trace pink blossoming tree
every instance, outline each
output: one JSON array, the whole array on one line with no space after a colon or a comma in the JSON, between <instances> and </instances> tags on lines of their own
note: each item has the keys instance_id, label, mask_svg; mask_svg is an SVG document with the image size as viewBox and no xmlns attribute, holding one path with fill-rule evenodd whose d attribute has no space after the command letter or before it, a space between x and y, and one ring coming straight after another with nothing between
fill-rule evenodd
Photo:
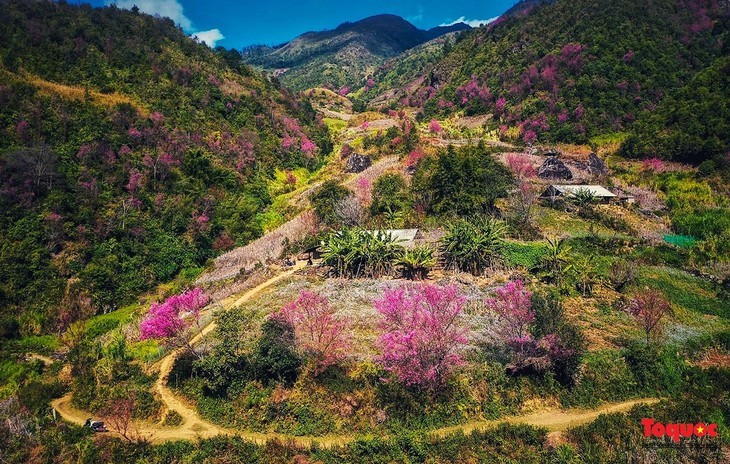
<instances>
[{"instance_id":1,"label":"pink blossoming tree","mask_svg":"<svg viewBox=\"0 0 730 464\"><path fill-rule=\"evenodd\" d=\"M148 313L140 324L140 340L155 339L164 340L173 346L183 346L195 356L200 357L186 336L189 328L194 324L199 328L200 318L200 310L206 306L211 299L198 287L180 294L171 296L162 303L153 303Z\"/></svg>"},{"instance_id":2,"label":"pink blossoming tree","mask_svg":"<svg viewBox=\"0 0 730 464\"><path fill-rule=\"evenodd\" d=\"M405 385L427 390L436 390L443 386L450 376L454 367L464 363L460 352L467 342L466 330L462 324L460 318L466 298L459 296L457 286L442 287L431 285L420 284L387 290L383 298L374 302L376 308L382 317L379 327L383 332L377 341L383 353L378 359L383 368L394 375L397 380Z\"/></svg>"},{"instance_id":3,"label":"pink blossoming tree","mask_svg":"<svg viewBox=\"0 0 730 464\"><path fill-rule=\"evenodd\" d=\"M308 358L313 362L315 375L319 375L329 367L342 362L347 356L350 345L349 327L346 321L335 317L335 309L331 307L327 298L317 293L305 290L300 293L297 299L289 303L273 316L291 325L294 329L296 347L304 357Z\"/></svg>"},{"instance_id":4,"label":"pink blossoming tree","mask_svg":"<svg viewBox=\"0 0 730 464\"><path fill-rule=\"evenodd\" d=\"M537 339L532 334L531 327L535 319L535 314L532 308L532 293L524 287L523 281L517 280L495 289L495 297L486 300L486 304L489 309L495 312L501 324L499 331L501 338L512 354L512 360L507 367L510 372L515 373L533 372L542 373L553 367L554 362L571 354L570 349L566 348L558 336L551 333Z\"/></svg>"}]
</instances>

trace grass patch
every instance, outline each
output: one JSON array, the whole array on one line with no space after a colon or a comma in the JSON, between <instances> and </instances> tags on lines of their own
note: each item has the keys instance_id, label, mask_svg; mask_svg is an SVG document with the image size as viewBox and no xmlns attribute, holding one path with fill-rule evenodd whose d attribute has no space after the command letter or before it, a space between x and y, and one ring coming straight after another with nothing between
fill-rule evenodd
<instances>
[{"instance_id":1,"label":"grass patch","mask_svg":"<svg viewBox=\"0 0 730 464\"><path fill-rule=\"evenodd\" d=\"M718 298L717 293L710 282L680 270L661 267L644 267L639 271L638 288L646 286L659 289L673 305L680 307L688 312L694 312L721 317L725 319L730 319L730 301Z\"/></svg>"},{"instance_id":2,"label":"grass patch","mask_svg":"<svg viewBox=\"0 0 730 464\"><path fill-rule=\"evenodd\" d=\"M323 122L327 125L331 132L338 133L343 130L348 126L348 122L340 119L331 118L325 117L327 118L323 118Z\"/></svg>"},{"instance_id":3,"label":"grass patch","mask_svg":"<svg viewBox=\"0 0 730 464\"><path fill-rule=\"evenodd\" d=\"M96 338L107 333L123 324L130 322L135 311L139 308L139 304L133 304L106 314L104 314L92 317L87 322L86 335L92 338Z\"/></svg>"},{"instance_id":4,"label":"grass patch","mask_svg":"<svg viewBox=\"0 0 730 464\"><path fill-rule=\"evenodd\" d=\"M146 362L154 362L160 359L166 352L165 348L161 346L157 340L146 340L144 341L129 343L127 349L130 356L135 360Z\"/></svg>"},{"instance_id":5,"label":"grass patch","mask_svg":"<svg viewBox=\"0 0 730 464\"><path fill-rule=\"evenodd\" d=\"M6 347L9 352L20 353L29 353L33 352L45 355L49 355L57 349L59 343L57 338L53 335L45 335L41 336L30 336L17 340L11 340L7 342Z\"/></svg>"}]
</instances>

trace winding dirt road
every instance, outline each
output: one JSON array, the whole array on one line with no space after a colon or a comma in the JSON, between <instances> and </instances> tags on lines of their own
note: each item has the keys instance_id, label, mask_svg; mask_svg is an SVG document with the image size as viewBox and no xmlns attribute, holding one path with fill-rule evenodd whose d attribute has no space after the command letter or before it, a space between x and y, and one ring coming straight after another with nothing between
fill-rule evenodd
<instances>
[{"instance_id":1,"label":"winding dirt road","mask_svg":"<svg viewBox=\"0 0 730 464\"><path fill-rule=\"evenodd\" d=\"M252 442L263 444L273 439L308 448L316 443L323 447L331 447L346 444L354 440L354 436L345 435L311 436L296 436L273 433L248 432L221 427L202 418L194 407L178 396L168 387L167 380L176 359L182 351L178 348L160 360L160 373L154 389L166 409L163 417L170 411L176 411L183 419L182 425L175 427L164 426L160 423L140 422L134 424L136 433L154 443L179 440L194 440L222 435L235 435ZM593 421L600 414L627 411L639 403L656 403L658 399L640 399L609 404L590 410L577 409L565 410L553 410L525 415L504 417L497 420L471 422L457 426L441 428L430 432L432 436L442 438L459 431L468 434L476 430L483 430L493 428L502 423L524 424L547 428L550 432L558 432ZM249 290L239 297L231 297L221 303L225 310L236 307L246 302L266 288L292 275L304 265L300 264L277 275ZM71 393L51 402L53 408L67 421L83 425L87 418L94 417L91 413L74 408L71 404ZM216 328L217 324L213 321L201 330L191 341L192 346L201 342L204 337Z\"/></svg>"}]
</instances>

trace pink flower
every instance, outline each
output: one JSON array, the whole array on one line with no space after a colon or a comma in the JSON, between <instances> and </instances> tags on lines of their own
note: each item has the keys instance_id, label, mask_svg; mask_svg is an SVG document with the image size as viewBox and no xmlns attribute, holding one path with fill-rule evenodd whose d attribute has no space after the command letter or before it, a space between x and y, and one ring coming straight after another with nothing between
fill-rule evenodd
<instances>
[{"instance_id":1,"label":"pink flower","mask_svg":"<svg viewBox=\"0 0 730 464\"><path fill-rule=\"evenodd\" d=\"M383 332L377 340L383 353L377 359L384 369L392 373L397 380L407 385L427 389L439 388L447 381L453 368L463 364L461 351L467 342L466 332L460 318L465 299L458 295L458 290L455 286L443 287L422 284L416 286L387 290L383 298L374 302L376 309L382 317L379 327Z\"/></svg>"}]
</instances>

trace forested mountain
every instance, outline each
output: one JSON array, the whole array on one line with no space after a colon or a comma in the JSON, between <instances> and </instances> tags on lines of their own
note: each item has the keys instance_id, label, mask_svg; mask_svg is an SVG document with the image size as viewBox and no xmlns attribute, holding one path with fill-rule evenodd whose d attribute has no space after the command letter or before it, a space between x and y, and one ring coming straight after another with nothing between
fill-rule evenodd
<instances>
[{"instance_id":1,"label":"forested mountain","mask_svg":"<svg viewBox=\"0 0 730 464\"><path fill-rule=\"evenodd\" d=\"M430 66L401 70L400 83L410 74L410 84L384 90L378 81L389 76L380 72L363 98L382 101L385 94L394 104L421 107L426 118L462 112L466 114L493 114L491 125L504 138L528 143L557 141L584 142L597 135L615 132L641 131L645 136L641 143L631 142L631 152L636 155L658 155L682 160L697 161L724 154L729 149L727 79L709 79L708 75L721 76L727 68L729 19L727 2L708 0L631 1L627 0L561 0L553 3L534 2L498 19L487 27L461 33L455 45L449 48ZM712 119L701 123L692 114L713 114Z\"/></svg>"},{"instance_id":2,"label":"forested mountain","mask_svg":"<svg viewBox=\"0 0 730 464\"><path fill-rule=\"evenodd\" d=\"M313 87L326 85L339 88L346 86L358 86L364 84L367 76L386 60L427 41L450 32L469 29L468 25L461 23L446 27L438 27L428 30L420 30L399 16L385 14L366 18L356 22L342 24L333 30L317 32L308 32L283 45L276 47L257 46L249 48L244 54L244 61L276 72L282 83L297 91Z\"/></svg>"},{"instance_id":3,"label":"forested mountain","mask_svg":"<svg viewBox=\"0 0 730 464\"><path fill-rule=\"evenodd\" d=\"M58 313L68 306L82 306L92 313L120 307L158 282L171 279L181 271L201 265L209 258L262 233L257 213L270 202L265 181L277 168L316 167L331 149L329 133L309 106L298 102L290 94L240 62L236 53L219 54L185 36L171 21L113 7L94 8L47 1L1 1L0 6L0 315L6 335L54 330Z\"/></svg>"}]
</instances>

